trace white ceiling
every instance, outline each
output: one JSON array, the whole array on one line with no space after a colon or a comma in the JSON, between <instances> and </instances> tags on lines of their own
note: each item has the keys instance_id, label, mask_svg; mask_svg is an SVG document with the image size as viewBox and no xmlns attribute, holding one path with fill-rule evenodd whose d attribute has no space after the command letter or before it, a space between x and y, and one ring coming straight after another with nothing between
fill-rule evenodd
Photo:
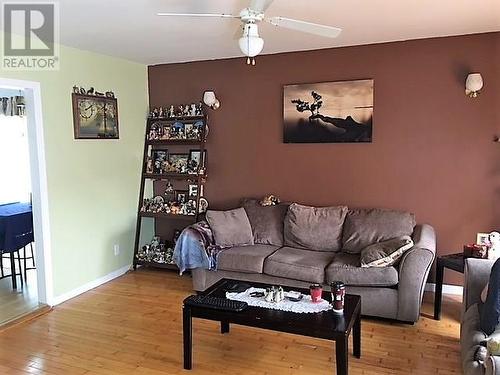
<instances>
[{"instance_id":1,"label":"white ceiling","mask_svg":"<svg viewBox=\"0 0 500 375\"><path fill-rule=\"evenodd\" d=\"M234 36L239 20L226 19L170 18L156 16L156 12L219 12L236 14L249 4L249 0L60 0L61 20L61 44L119 57L147 64L168 63L242 56ZM275 0L268 10L265 16L281 16L341 27L344 31L338 39L328 39L274 27L265 23L261 23L260 34L265 40L263 54L413 39L494 31L500 31L500 0Z\"/></svg>"}]
</instances>

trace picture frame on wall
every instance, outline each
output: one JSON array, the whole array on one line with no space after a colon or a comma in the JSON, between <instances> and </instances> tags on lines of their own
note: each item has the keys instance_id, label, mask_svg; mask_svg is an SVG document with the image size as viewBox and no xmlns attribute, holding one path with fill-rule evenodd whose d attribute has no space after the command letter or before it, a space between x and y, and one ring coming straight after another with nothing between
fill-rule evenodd
<instances>
[{"instance_id":1,"label":"picture frame on wall","mask_svg":"<svg viewBox=\"0 0 500 375\"><path fill-rule=\"evenodd\" d=\"M73 93L72 96L74 139L119 139L119 130L118 109L117 98L111 97L79 94Z\"/></svg>"},{"instance_id":2,"label":"picture frame on wall","mask_svg":"<svg viewBox=\"0 0 500 375\"><path fill-rule=\"evenodd\" d=\"M284 143L372 143L373 121L373 105L374 79L369 79L359 80L296 84L285 85L283 89L283 135Z\"/></svg>"}]
</instances>

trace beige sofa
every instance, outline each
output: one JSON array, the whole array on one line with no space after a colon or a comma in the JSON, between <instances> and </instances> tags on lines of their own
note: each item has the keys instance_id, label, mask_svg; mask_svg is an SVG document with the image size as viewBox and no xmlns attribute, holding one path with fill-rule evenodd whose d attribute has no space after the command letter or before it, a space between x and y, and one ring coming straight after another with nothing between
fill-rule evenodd
<instances>
[{"instance_id":1,"label":"beige sofa","mask_svg":"<svg viewBox=\"0 0 500 375\"><path fill-rule=\"evenodd\" d=\"M308 249L294 242L300 233L293 236L287 228L290 212L285 208L274 208L274 214L270 214L273 208L259 208L253 203L245 206L257 242L250 246L238 246L222 250L217 257L217 272L200 267L192 270L193 289L201 292L222 278L228 278L307 288L312 283L323 283L326 288L331 281L340 280L346 284L348 293L356 294L362 297L362 315L386 318L411 323L418 321L423 293L429 271L435 257L435 233L430 225L416 224L412 215L388 210L368 209L348 210L345 220L340 223L340 228L329 228L330 223L320 220L333 220L327 216L314 223L313 229L318 228L313 234L321 237L328 242L330 236L335 236L335 230L339 231L339 249L322 251ZM410 233L415 245L406 252L396 265L378 268L365 268L360 266L360 254L354 250L368 237L373 241L394 237L406 231ZM275 242L281 228L281 242ZM352 249L348 252L344 250L348 245ZM400 221L410 221L404 226ZM310 241L321 241L313 237Z\"/></svg>"}]
</instances>

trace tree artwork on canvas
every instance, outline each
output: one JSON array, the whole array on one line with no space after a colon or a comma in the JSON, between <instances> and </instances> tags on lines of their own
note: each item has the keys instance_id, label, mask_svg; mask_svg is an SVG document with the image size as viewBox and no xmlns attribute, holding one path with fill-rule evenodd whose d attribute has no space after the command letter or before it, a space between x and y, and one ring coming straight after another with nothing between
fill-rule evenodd
<instances>
[{"instance_id":1,"label":"tree artwork on canvas","mask_svg":"<svg viewBox=\"0 0 500 375\"><path fill-rule=\"evenodd\" d=\"M333 143L372 142L373 96L373 80L358 80L356 81L332 82L311 84L291 85L284 86L284 143Z\"/></svg>"}]
</instances>

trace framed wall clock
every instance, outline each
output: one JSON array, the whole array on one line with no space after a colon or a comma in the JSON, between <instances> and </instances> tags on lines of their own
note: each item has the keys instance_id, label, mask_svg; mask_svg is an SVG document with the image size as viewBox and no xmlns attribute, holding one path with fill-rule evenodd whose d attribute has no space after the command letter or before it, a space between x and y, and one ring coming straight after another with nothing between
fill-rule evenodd
<instances>
[{"instance_id":1,"label":"framed wall clock","mask_svg":"<svg viewBox=\"0 0 500 375\"><path fill-rule=\"evenodd\" d=\"M72 93L74 131L74 135L75 139L119 139L118 107L116 98L114 97L83 94L77 93Z\"/></svg>"}]
</instances>

